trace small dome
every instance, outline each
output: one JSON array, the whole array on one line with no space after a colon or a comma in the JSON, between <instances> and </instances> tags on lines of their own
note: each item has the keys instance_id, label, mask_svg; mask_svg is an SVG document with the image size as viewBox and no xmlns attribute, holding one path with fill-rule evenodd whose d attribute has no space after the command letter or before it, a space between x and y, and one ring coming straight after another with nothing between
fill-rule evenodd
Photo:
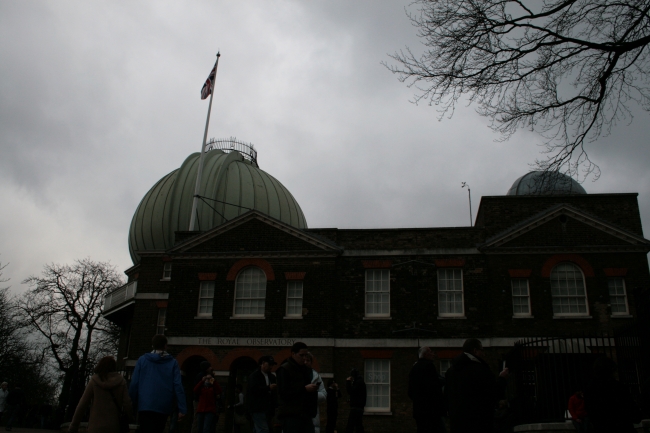
<instances>
[{"instance_id":1,"label":"small dome","mask_svg":"<svg viewBox=\"0 0 650 433\"><path fill-rule=\"evenodd\" d=\"M587 194L584 188L576 181L567 175L557 172L532 171L517 179L508 191L506 195L554 195L577 194Z\"/></svg>"},{"instance_id":2,"label":"small dome","mask_svg":"<svg viewBox=\"0 0 650 433\"><path fill-rule=\"evenodd\" d=\"M307 228L307 223L301 208L290 192L276 179L257 167L256 153L252 146L231 140L214 142L220 146L211 145L205 155L199 195L207 198L198 202L198 216L195 228L204 232L253 209L257 210L285 223L300 229ZM174 235L176 231L188 230L200 153L189 155L179 169L173 171L162 178L147 192L136 210L131 223L128 242L130 254L134 264L140 263L140 258L135 251L157 251L169 249L174 245Z\"/></svg>"}]
</instances>

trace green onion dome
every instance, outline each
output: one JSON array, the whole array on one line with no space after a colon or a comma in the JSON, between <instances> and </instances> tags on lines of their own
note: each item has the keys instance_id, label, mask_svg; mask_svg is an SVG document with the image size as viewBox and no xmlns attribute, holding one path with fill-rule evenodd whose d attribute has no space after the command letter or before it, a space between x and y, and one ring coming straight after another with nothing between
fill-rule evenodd
<instances>
[{"instance_id":1,"label":"green onion dome","mask_svg":"<svg viewBox=\"0 0 650 433\"><path fill-rule=\"evenodd\" d=\"M198 202L195 230L206 231L253 209L300 229L308 228L305 216L294 197L277 179L260 169L257 163L257 153L252 145L229 139L210 142L204 157L202 176L199 195L205 198ZM134 214L129 231L129 249L134 265L140 262L137 251L156 251L167 250L173 246L175 232L188 230L200 153L189 155L180 167L160 179L144 196Z\"/></svg>"}]
</instances>

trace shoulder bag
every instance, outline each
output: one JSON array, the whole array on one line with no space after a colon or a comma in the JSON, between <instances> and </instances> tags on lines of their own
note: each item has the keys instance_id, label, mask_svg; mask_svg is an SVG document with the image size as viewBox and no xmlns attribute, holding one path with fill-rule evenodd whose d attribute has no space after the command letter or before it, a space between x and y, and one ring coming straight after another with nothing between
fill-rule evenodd
<instances>
[{"instance_id":1,"label":"shoulder bag","mask_svg":"<svg viewBox=\"0 0 650 433\"><path fill-rule=\"evenodd\" d=\"M128 416L125 410L119 404L112 391L109 391L113 401L118 410L119 416L119 433L129 433L130 429Z\"/></svg>"}]
</instances>

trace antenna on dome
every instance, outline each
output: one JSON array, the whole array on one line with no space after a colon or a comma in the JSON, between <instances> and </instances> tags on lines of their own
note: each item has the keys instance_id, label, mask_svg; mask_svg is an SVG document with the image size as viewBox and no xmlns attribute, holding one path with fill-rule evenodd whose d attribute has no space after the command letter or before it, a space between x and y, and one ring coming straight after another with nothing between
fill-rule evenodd
<instances>
[{"instance_id":1,"label":"antenna on dome","mask_svg":"<svg viewBox=\"0 0 650 433\"><path fill-rule=\"evenodd\" d=\"M461 188L463 188L467 187L468 193L469 204L470 220L470 227L474 226L473 225L473 219L471 205L471 192L470 187L466 182L462 182L462 184Z\"/></svg>"}]
</instances>

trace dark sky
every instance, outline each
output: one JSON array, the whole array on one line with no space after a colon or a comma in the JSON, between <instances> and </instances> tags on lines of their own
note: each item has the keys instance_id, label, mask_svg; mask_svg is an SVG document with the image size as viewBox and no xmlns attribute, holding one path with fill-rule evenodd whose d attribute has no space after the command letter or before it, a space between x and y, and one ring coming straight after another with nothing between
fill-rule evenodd
<instances>
[{"instance_id":1,"label":"dark sky","mask_svg":"<svg viewBox=\"0 0 650 433\"><path fill-rule=\"evenodd\" d=\"M422 47L403 10L409 3L394 0L318 1L175 2L169 1L0 1L0 263L11 263L4 271L15 291L26 289L19 282L48 263L66 263L85 257L111 262L122 271L131 265L127 245L128 224L141 198L153 184L200 148L208 101L200 101L200 89L213 64L217 48L222 51L209 137L236 137L257 146L260 167L280 180L300 203L310 227L352 228L458 226L469 225L467 194L461 187L463 180L471 185L474 216L482 195L502 195L539 155L541 138L523 130L504 143L487 127L488 120L477 115L472 106L460 105L451 119L438 120L435 107L410 104L413 92L379 64L405 45L419 52ZM636 116L632 124L618 124L611 134L590 145L590 155L603 171L600 180L582 184L588 192L638 192L644 226L650 227L649 113L633 107Z\"/></svg>"}]
</instances>

